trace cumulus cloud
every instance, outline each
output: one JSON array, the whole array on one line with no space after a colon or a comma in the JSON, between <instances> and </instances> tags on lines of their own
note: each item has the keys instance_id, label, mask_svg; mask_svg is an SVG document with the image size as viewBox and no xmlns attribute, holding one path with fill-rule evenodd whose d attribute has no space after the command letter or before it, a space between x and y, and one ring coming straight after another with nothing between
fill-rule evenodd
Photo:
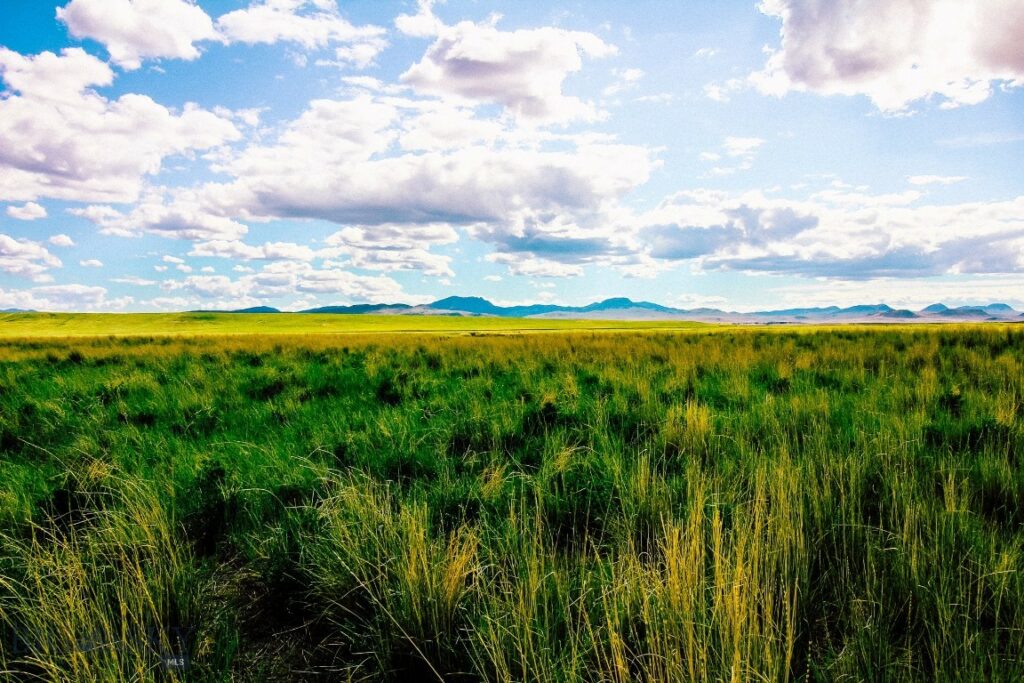
<instances>
[{"instance_id":1,"label":"cumulus cloud","mask_svg":"<svg viewBox=\"0 0 1024 683\"><path fill-rule=\"evenodd\" d=\"M6 212L8 216L19 220L30 221L47 217L47 210L36 202L29 202L21 206L13 205L7 207Z\"/></svg>"},{"instance_id":2,"label":"cumulus cloud","mask_svg":"<svg viewBox=\"0 0 1024 683\"><path fill-rule=\"evenodd\" d=\"M739 171L748 170L752 167L757 152L765 142L763 138L753 137L727 136L724 141L720 151L708 151L700 154L700 160L707 162L717 162L725 158L731 161L732 165L716 165L709 171L709 175L716 176L730 175Z\"/></svg>"},{"instance_id":3,"label":"cumulus cloud","mask_svg":"<svg viewBox=\"0 0 1024 683\"><path fill-rule=\"evenodd\" d=\"M444 23L433 13L434 0L417 0L417 13L413 15L403 14L396 17L395 26L400 32L408 36L426 38L437 36L445 27Z\"/></svg>"},{"instance_id":4,"label":"cumulus cloud","mask_svg":"<svg viewBox=\"0 0 1024 683\"><path fill-rule=\"evenodd\" d=\"M629 68L625 69L615 69L611 72L615 79L611 84L604 88L602 94L608 97L636 88L645 74L643 70L636 68Z\"/></svg>"},{"instance_id":5,"label":"cumulus cloud","mask_svg":"<svg viewBox=\"0 0 1024 683\"><path fill-rule=\"evenodd\" d=\"M215 39L218 35L209 16L196 4L188 0L72 0L66 6L56 8L56 17L66 24L71 35L77 38L90 38L103 44L109 53L112 61L125 69L138 69L143 59L164 57L188 60L196 59L201 53L194 43Z\"/></svg>"},{"instance_id":6,"label":"cumulus cloud","mask_svg":"<svg viewBox=\"0 0 1024 683\"><path fill-rule=\"evenodd\" d=\"M9 92L0 101L0 200L23 201L46 197L82 201L134 201L140 193L144 177L159 172L164 157L207 149L241 137L231 121L190 103L179 112L171 111L144 95L127 94L111 101L98 94L92 87L109 85L114 78L109 66L78 48L65 49L59 56L47 51L31 57L0 47L0 72Z\"/></svg>"},{"instance_id":7,"label":"cumulus cloud","mask_svg":"<svg viewBox=\"0 0 1024 683\"><path fill-rule=\"evenodd\" d=\"M83 267L100 268L104 265L101 260L95 259L87 259L79 261L79 265Z\"/></svg>"},{"instance_id":8,"label":"cumulus cloud","mask_svg":"<svg viewBox=\"0 0 1024 683\"><path fill-rule=\"evenodd\" d=\"M108 205L91 205L81 208L70 209L68 213L88 219L99 227L102 234L130 237L146 233L167 237L199 241L201 240L236 239L247 233L247 226L223 215L219 215L202 205L194 192L187 190L178 190L167 196L158 192L148 193L127 213Z\"/></svg>"},{"instance_id":9,"label":"cumulus cloud","mask_svg":"<svg viewBox=\"0 0 1024 683\"><path fill-rule=\"evenodd\" d=\"M63 234L52 235L48 240L49 244L60 247L71 247L76 246L74 242L68 235Z\"/></svg>"},{"instance_id":10,"label":"cumulus cloud","mask_svg":"<svg viewBox=\"0 0 1024 683\"><path fill-rule=\"evenodd\" d=\"M113 299L107 298L107 290L103 287L78 284L35 286L26 290L8 290L0 289L0 307L26 309L45 311L72 311L121 309L133 302L132 296Z\"/></svg>"},{"instance_id":11,"label":"cumulus cloud","mask_svg":"<svg viewBox=\"0 0 1024 683\"><path fill-rule=\"evenodd\" d=\"M907 177L909 183L915 185L952 185L968 179L964 176L950 176L928 175L916 175Z\"/></svg>"},{"instance_id":12,"label":"cumulus cloud","mask_svg":"<svg viewBox=\"0 0 1024 683\"><path fill-rule=\"evenodd\" d=\"M335 43L347 44L335 49L335 56L338 61L361 67L367 67L387 45L382 26L355 26L341 15L334 0L262 0L245 8L229 12L218 18L217 25L226 41L252 44L286 42L295 43L309 50L322 48Z\"/></svg>"},{"instance_id":13,"label":"cumulus cloud","mask_svg":"<svg viewBox=\"0 0 1024 683\"><path fill-rule=\"evenodd\" d=\"M406 120L403 124L398 143L403 149L411 151L442 151L480 143L492 144L507 132L500 122L490 119L477 118L472 108L455 106L445 103L432 103L421 108L417 115Z\"/></svg>"},{"instance_id":14,"label":"cumulus cloud","mask_svg":"<svg viewBox=\"0 0 1024 683\"><path fill-rule=\"evenodd\" d=\"M350 45L336 48L334 52L335 60L318 60L316 65L338 66L342 67L351 66L360 69L364 69L374 64L376 58L388 45L387 41L382 38L375 37L365 39Z\"/></svg>"},{"instance_id":15,"label":"cumulus cloud","mask_svg":"<svg viewBox=\"0 0 1024 683\"><path fill-rule=\"evenodd\" d=\"M192 275L180 280L166 280L161 286L165 291L210 300L230 301L237 305L254 305L265 299L302 293L314 295L334 295L346 301L369 301L422 302L423 298L405 294L399 284L389 277L360 275L340 268L316 268L309 264L292 261L279 261L267 264L262 270L233 279L223 275Z\"/></svg>"},{"instance_id":16,"label":"cumulus cloud","mask_svg":"<svg viewBox=\"0 0 1024 683\"><path fill-rule=\"evenodd\" d=\"M497 16L487 23L460 22L453 26L445 25L433 16L430 3L420 3L420 14L411 16L403 15L395 22L399 30L416 36L436 38L421 60L402 74L401 80L423 93L499 104L519 119L543 122L563 122L576 119L595 120L601 115L594 105L564 94L562 90L565 79L582 68L583 57L598 58L615 54L616 48L590 33L550 27L504 31L496 28Z\"/></svg>"},{"instance_id":17,"label":"cumulus cloud","mask_svg":"<svg viewBox=\"0 0 1024 683\"><path fill-rule=\"evenodd\" d=\"M433 272L448 272L445 260L390 248L399 235L386 226L404 225L406 231L432 225L465 226L488 240L513 245L531 229L535 234L533 245L545 246L540 231L565 232L564 226L590 223L629 191L646 181L654 164L648 149L585 136L555 136L548 145L544 136L523 136L520 130L482 125L478 139L455 137L464 144L443 144L448 133L423 121L437 110L392 97L363 94L348 100L318 100L285 128L276 141L252 145L215 168L236 180L205 185L200 192L204 206L223 214L250 220L317 219L352 226L363 233L348 232L347 254L354 262L404 268L416 263ZM384 248L370 249L367 239L380 241ZM405 153L404 145L421 149L423 153Z\"/></svg>"},{"instance_id":18,"label":"cumulus cloud","mask_svg":"<svg viewBox=\"0 0 1024 683\"><path fill-rule=\"evenodd\" d=\"M216 240L198 243L189 253L190 256L235 259L247 261L256 260L274 261L283 260L309 261L314 258L315 253L311 248L293 243L279 242L268 242L258 246L249 245L237 240Z\"/></svg>"},{"instance_id":19,"label":"cumulus cloud","mask_svg":"<svg viewBox=\"0 0 1024 683\"><path fill-rule=\"evenodd\" d=\"M893 307L918 310L932 303L941 302L950 306L975 305L1002 302L1012 305L1019 310L1024 308L1024 280L1018 276L992 275L975 275L968 278L935 279L881 278L854 280L831 281L826 288L816 281L773 287L767 291L782 306L826 306L830 305L849 306L879 300L879 294L884 293L884 301Z\"/></svg>"},{"instance_id":20,"label":"cumulus cloud","mask_svg":"<svg viewBox=\"0 0 1024 683\"><path fill-rule=\"evenodd\" d=\"M765 68L751 75L750 82L762 92L780 96L792 90L807 90L828 95L867 95L880 110L892 113L905 111L912 103L930 98L939 99L943 107L977 104L989 97L996 82L1014 88L1024 84L1024 5L1014 0L967 0L947 1L905 0L763 0L759 7L765 14L782 19L781 46L770 52Z\"/></svg>"},{"instance_id":21,"label":"cumulus cloud","mask_svg":"<svg viewBox=\"0 0 1024 683\"><path fill-rule=\"evenodd\" d=\"M727 155L731 157L747 157L752 155L764 144L765 140L755 137L744 137L730 136L725 139L723 147Z\"/></svg>"},{"instance_id":22,"label":"cumulus cloud","mask_svg":"<svg viewBox=\"0 0 1024 683\"><path fill-rule=\"evenodd\" d=\"M48 273L50 269L62 267L61 261L40 244L31 240L14 238L4 234L0 234L0 271L40 282L44 282L51 279Z\"/></svg>"},{"instance_id":23,"label":"cumulus cloud","mask_svg":"<svg viewBox=\"0 0 1024 683\"><path fill-rule=\"evenodd\" d=\"M319 251L318 256L334 259L345 259L346 264L360 269L386 271L418 270L432 276L450 276L454 274L450 266L451 257L430 253L431 246L455 242L459 237L451 226L444 224L410 225L383 224L385 225L349 227L330 235L324 242L329 246Z\"/></svg>"},{"instance_id":24,"label":"cumulus cloud","mask_svg":"<svg viewBox=\"0 0 1024 683\"><path fill-rule=\"evenodd\" d=\"M1005 202L923 205L913 201L894 202L891 196L861 194L855 203L850 197L825 191L803 201L767 198L761 193L732 194L707 191L683 192L639 218L643 226L640 231L647 252L652 258L693 262L705 270L734 270L844 279L896 278L973 273L1015 273L1024 267L1024 196Z\"/></svg>"},{"instance_id":25,"label":"cumulus cloud","mask_svg":"<svg viewBox=\"0 0 1024 683\"><path fill-rule=\"evenodd\" d=\"M563 263L555 260L499 252L486 255L488 261L505 265L511 275L515 275L531 277L577 277L583 275L583 268L579 265Z\"/></svg>"},{"instance_id":26,"label":"cumulus cloud","mask_svg":"<svg viewBox=\"0 0 1024 683\"><path fill-rule=\"evenodd\" d=\"M125 277L111 278L111 282L136 286L154 286L160 283L156 281L135 276L127 276Z\"/></svg>"}]
</instances>

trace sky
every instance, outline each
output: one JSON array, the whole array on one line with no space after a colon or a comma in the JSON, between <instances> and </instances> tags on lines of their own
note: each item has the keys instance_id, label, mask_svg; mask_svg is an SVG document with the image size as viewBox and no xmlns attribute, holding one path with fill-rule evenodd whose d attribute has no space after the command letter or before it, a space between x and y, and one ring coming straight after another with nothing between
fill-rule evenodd
<instances>
[{"instance_id":1,"label":"sky","mask_svg":"<svg viewBox=\"0 0 1024 683\"><path fill-rule=\"evenodd\" d=\"M286 310L350 303L422 303L453 295L482 296L501 304L550 302L576 305L618 295L686 308L709 306L732 310L879 302L916 308L938 301L953 305L1005 302L1024 310L1024 6L1019 0L739 0L712 2L577 0L572 2L383 0L1 0L0 5L0 309L154 311L274 306Z\"/></svg>"}]
</instances>

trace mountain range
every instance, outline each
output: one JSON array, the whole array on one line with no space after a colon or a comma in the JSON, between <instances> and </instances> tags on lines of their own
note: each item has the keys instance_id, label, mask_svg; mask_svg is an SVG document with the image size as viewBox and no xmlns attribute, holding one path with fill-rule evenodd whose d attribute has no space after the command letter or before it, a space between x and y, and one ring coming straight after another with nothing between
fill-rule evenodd
<instances>
[{"instance_id":1,"label":"mountain range","mask_svg":"<svg viewBox=\"0 0 1024 683\"><path fill-rule=\"evenodd\" d=\"M950 307L938 302L919 310L897 309L884 304L857 305L843 308L836 306L795 308L747 312L726 311L714 308L675 308L644 301L635 301L625 297L612 298L582 306L567 306L552 304L501 306L481 297L450 296L424 305L394 304L384 303L329 306L307 309L299 312L306 313L352 314L429 315L491 316L495 317L639 320L690 320L714 322L760 323L864 322L1011 321L1024 322L1024 314L1003 303L992 303L987 305ZM265 306L230 311L236 313L277 313L278 309Z\"/></svg>"}]
</instances>

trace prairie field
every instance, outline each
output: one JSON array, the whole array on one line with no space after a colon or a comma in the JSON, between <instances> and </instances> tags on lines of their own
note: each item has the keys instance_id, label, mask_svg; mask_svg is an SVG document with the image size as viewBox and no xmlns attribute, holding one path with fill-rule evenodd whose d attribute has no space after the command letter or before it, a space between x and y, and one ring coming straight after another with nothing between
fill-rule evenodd
<instances>
[{"instance_id":1,"label":"prairie field","mask_svg":"<svg viewBox=\"0 0 1024 683\"><path fill-rule=\"evenodd\" d=\"M761 329L671 324L360 316L193 316L11 316L0 329L0 679L43 681L923 681L1024 680L1024 327L999 324Z\"/></svg>"}]
</instances>

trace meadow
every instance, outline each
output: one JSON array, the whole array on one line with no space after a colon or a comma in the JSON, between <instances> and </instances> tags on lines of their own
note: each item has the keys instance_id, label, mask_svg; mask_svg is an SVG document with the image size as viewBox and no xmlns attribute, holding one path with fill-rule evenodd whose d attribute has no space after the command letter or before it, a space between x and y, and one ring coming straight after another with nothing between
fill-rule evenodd
<instances>
[{"instance_id":1,"label":"meadow","mask_svg":"<svg viewBox=\"0 0 1024 683\"><path fill-rule=\"evenodd\" d=\"M0 330L0 679L55 681L379 681L1024 681L1024 328L1005 325L760 329L599 323L594 330L545 320L543 335L520 328L481 328L464 319L362 320L337 335L287 321L201 319L174 337L161 320L123 318L117 336L89 336L103 321L87 317L62 323L49 339L45 316ZM416 332L386 327L415 322L434 327Z\"/></svg>"}]
</instances>

